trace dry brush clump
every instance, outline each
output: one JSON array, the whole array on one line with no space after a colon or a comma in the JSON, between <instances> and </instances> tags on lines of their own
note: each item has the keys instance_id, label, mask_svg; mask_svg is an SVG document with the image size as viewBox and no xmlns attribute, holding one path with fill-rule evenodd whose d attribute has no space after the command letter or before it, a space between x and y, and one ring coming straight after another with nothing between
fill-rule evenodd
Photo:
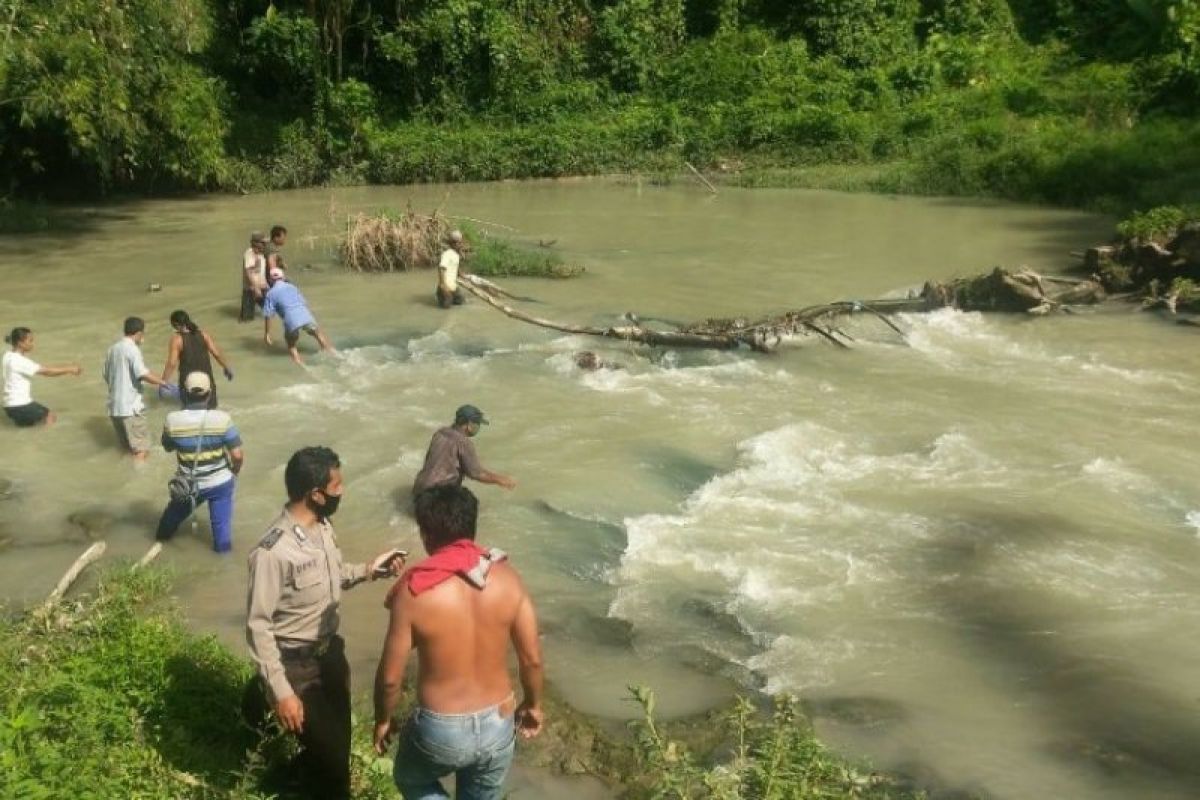
<instances>
[{"instance_id":1,"label":"dry brush clump","mask_svg":"<svg viewBox=\"0 0 1200 800\"><path fill-rule=\"evenodd\" d=\"M347 269L359 272L392 272L435 267L445 244L446 237L454 225L439 211L424 215L410 208L402 213L383 212L373 215L359 213L347 219L346 232L340 246L341 261Z\"/></svg>"},{"instance_id":2,"label":"dry brush clump","mask_svg":"<svg viewBox=\"0 0 1200 800\"><path fill-rule=\"evenodd\" d=\"M485 276L569 278L584 272L582 267L568 263L547 245L526 246L488 235L468 225L457 225L439 210L424 215L409 208L401 214L385 211L372 215L361 213L347 218L346 232L339 246L342 262L346 269L358 272L395 272L436 267L450 231L461 227L465 237L464 271Z\"/></svg>"}]
</instances>

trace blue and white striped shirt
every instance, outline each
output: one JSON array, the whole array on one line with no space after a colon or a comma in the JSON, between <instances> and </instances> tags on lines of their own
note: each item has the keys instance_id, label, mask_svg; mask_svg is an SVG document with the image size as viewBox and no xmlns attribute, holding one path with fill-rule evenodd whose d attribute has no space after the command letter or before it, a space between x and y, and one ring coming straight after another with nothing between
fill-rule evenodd
<instances>
[{"instance_id":1,"label":"blue and white striped shirt","mask_svg":"<svg viewBox=\"0 0 1200 800\"><path fill-rule=\"evenodd\" d=\"M239 432L228 413L222 410L198 408L189 408L168 413L162 436L163 448L177 453L179 475L195 474L200 489L209 489L223 484L234 477L229 467L227 450L242 446Z\"/></svg>"}]
</instances>

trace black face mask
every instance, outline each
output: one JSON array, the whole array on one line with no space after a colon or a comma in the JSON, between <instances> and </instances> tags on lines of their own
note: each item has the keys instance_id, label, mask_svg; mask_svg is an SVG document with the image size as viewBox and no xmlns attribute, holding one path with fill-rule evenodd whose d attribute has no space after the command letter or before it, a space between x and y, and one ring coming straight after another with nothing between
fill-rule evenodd
<instances>
[{"instance_id":1,"label":"black face mask","mask_svg":"<svg viewBox=\"0 0 1200 800\"><path fill-rule=\"evenodd\" d=\"M315 504L310 496L308 499L308 506L322 519L327 519L333 516L336 512L339 506L342 496L325 493L323 492L325 500L324 505L319 505Z\"/></svg>"}]
</instances>

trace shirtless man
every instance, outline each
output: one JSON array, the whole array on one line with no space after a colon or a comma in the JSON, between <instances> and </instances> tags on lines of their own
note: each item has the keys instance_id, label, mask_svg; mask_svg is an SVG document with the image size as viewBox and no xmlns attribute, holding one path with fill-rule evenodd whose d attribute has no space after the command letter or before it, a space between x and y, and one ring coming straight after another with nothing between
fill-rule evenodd
<instances>
[{"instance_id":1,"label":"shirtless man","mask_svg":"<svg viewBox=\"0 0 1200 800\"><path fill-rule=\"evenodd\" d=\"M423 492L416 500L415 510L423 544L430 557L406 572L389 593L390 623L376 676L374 744L377 752L384 755L395 732L402 732L394 767L394 781L405 800L430 800L448 797L439 780L453 771L459 797L480 800L499 798L514 755L515 732L528 739L540 733L543 724L542 697L543 672L535 608L519 576L499 550L485 550L474 544L478 503L468 488L444 485ZM393 719L409 654L414 647L418 651L417 711L403 728ZM516 649L523 699L513 712L515 701L507 665L508 642Z\"/></svg>"}]
</instances>

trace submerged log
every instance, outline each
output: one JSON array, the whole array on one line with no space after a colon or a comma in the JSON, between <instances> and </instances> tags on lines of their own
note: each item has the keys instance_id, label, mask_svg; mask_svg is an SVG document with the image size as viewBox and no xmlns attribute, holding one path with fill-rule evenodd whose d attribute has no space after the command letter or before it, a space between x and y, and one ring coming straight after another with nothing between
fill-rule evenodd
<instances>
[{"instance_id":1,"label":"submerged log","mask_svg":"<svg viewBox=\"0 0 1200 800\"><path fill-rule=\"evenodd\" d=\"M1063 309L1070 305L1096 303L1105 299L1104 289L1097 280L1043 276L1026 269L1015 273L997 268L987 275L943 283L927 282L918 297L869 301L843 301L808 307L752 321L743 318L706 320L665 330L646 327L635 314L625 314L627 325L602 327L566 323L535 316L513 307L503 299L516 299L497 284L469 273L460 276L460 284L475 296L510 318L559 332L610 338L654 346L686 348L733 349L745 347L758 352L770 352L788 336L815 335L843 350L852 338L834 325L839 319L865 313L884 323L903 338L903 331L887 317L894 314L922 312L948 307L969 311L1000 311L1042 314Z\"/></svg>"}]
</instances>

